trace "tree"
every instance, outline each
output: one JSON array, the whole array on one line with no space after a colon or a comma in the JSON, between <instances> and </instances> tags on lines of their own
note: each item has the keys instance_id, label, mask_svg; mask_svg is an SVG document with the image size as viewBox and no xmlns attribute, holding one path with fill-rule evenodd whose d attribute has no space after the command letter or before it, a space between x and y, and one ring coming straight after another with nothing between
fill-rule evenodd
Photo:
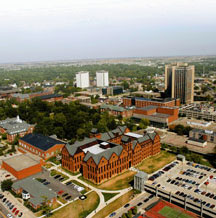
<instances>
[{"instance_id":1,"label":"tree","mask_svg":"<svg viewBox=\"0 0 216 218\"><path fill-rule=\"evenodd\" d=\"M124 90L130 89L129 88L129 83L127 81L123 81L121 85L123 86Z\"/></svg>"},{"instance_id":2,"label":"tree","mask_svg":"<svg viewBox=\"0 0 216 218\"><path fill-rule=\"evenodd\" d=\"M132 210L129 210L127 214L127 216L128 218L132 218Z\"/></svg>"},{"instance_id":3,"label":"tree","mask_svg":"<svg viewBox=\"0 0 216 218\"><path fill-rule=\"evenodd\" d=\"M11 179L7 179L7 180L2 181L1 186L2 191L10 191L12 186L13 182Z\"/></svg>"},{"instance_id":4,"label":"tree","mask_svg":"<svg viewBox=\"0 0 216 218\"><path fill-rule=\"evenodd\" d=\"M127 218L126 214L124 213L122 216L122 218Z\"/></svg>"},{"instance_id":5,"label":"tree","mask_svg":"<svg viewBox=\"0 0 216 218\"><path fill-rule=\"evenodd\" d=\"M146 129L147 127L147 125L148 127L150 123L148 119L143 118L143 119L140 120L139 127L142 129Z\"/></svg>"},{"instance_id":6,"label":"tree","mask_svg":"<svg viewBox=\"0 0 216 218\"><path fill-rule=\"evenodd\" d=\"M2 134L2 139L5 140L7 139L7 134L5 133Z\"/></svg>"},{"instance_id":7,"label":"tree","mask_svg":"<svg viewBox=\"0 0 216 218\"><path fill-rule=\"evenodd\" d=\"M137 206L135 206L132 211L132 212L135 216L137 213Z\"/></svg>"}]
</instances>

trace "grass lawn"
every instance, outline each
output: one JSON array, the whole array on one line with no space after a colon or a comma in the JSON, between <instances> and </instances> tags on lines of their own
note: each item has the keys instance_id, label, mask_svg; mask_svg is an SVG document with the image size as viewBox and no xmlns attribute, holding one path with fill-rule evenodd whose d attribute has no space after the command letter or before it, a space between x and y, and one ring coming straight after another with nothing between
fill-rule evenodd
<instances>
[{"instance_id":1,"label":"grass lawn","mask_svg":"<svg viewBox=\"0 0 216 218\"><path fill-rule=\"evenodd\" d=\"M53 168L50 172L50 174L51 176L60 175L65 178L64 179L63 181L64 181L70 178L66 175L56 170L53 170Z\"/></svg>"},{"instance_id":2,"label":"grass lawn","mask_svg":"<svg viewBox=\"0 0 216 218\"><path fill-rule=\"evenodd\" d=\"M57 167L60 169L73 176L75 176L79 174L81 173L79 172L74 173L61 167Z\"/></svg>"},{"instance_id":3,"label":"grass lawn","mask_svg":"<svg viewBox=\"0 0 216 218\"><path fill-rule=\"evenodd\" d=\"M130 184L133 180L134 176L136 173L137 172L127 171L110 179L102 183L103 184L96 185L91 182L87 180L86 180L81 176L78 178L93 186L100 189L109 190L118 190L127 188L131 186Z\"/></svg>"},{"instance_id":4,"label":"grass lawn","mask_svg":"<svg viewBox=\"0 0 216 218\"><path fill-rule=\"evenodd\" d=\"M94 210L96 209L99 204L99 197L96 192L93 192L93 191L87 195L87 199L83 201L81 200L77 200L66 206L55 212L51 217L52 218L67 218L71 217L76 218L84 218Z\"/></svg>"},{"instance_id":5,"label":"grass lawn","mask_svg":"<svg viewBox=\"0 0 216 218\"><path fill-rule=\"evenodd\" d=\"M150 174L156 171L164 166L169 163L176 159L176 157L175 155L170 153L166 151L161 151L158 155L150 157L142 161L136 168L145 172L149 174Z\"/></svg>"},{"instance_id":6,"label":"grass lawn","mask_svg":"<svg viewBox=\"0 0 216 218\"><path fill-rule=\"evenodd\" d=\"M43 166L47 169L48 169L52 167L53 166L55 166L51 163L47 163Z\"/></svg>"},{"instance_id":7,"label":"grass lawn","mask_svg":"<svg viewBox=\"0 0 216 218\"><path fill-rule=\"evenodd\" d=\"M93 218L100 218L108 216L110 214L118 209L124 205L131 199L134 194L133 190L132 190L128 192L111 203L109 204L101 210L95 215L94 214Z\"/></svg>"},{"instance_id":8,"label":"grass lawn","mask_svg":"<svg viewBox=\"0 0 216 218\"><path fill-rule=\"evenodd\" d=\"M108 193L102 192L103 196L104 196L105 202L106 202L118 194L120 193Z\"/></svg>"},{"instance_id":9,"label":"grass lawn","mask_svg":"<svg viewBox=\"0 0 216 218\"><path fill-rule=\"evenodd\" d=\"M53 210L61 206L57 201L56 203L54 203L52 207L51 206L52 210ZM42 210L39 211L34 214L38 217L42 216L43 214L42 215Z\"/></svg>"},{"instance_id":10,"label":"grass lawn","mask_svg":"<svg viewBox=\"0 0 216 218\"><path fill-rule=\"evenodd\" d=\"M51 157L45 162L50 162L48 161L55 163L53 164L59 165L61 162L58 160L57 160L55 156Z\"/></svg>"},{"instance_id":11,"label":"grass lawn","mask_svg":"<svg viewBox=\"0 0 216 218\"><path fill-rule=\"evenodd\" d=\"M160 214L165 217L168 218L177 218L175 217L182 218L192 218L191 216L187 214L182 212L182 211L166 206L160 210L159 213Z\"/></svg>"}]
</instances>

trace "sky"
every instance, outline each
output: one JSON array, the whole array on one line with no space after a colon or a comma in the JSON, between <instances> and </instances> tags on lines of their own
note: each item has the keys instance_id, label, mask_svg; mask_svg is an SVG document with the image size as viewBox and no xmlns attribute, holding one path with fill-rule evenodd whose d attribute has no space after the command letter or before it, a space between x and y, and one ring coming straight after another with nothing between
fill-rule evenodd
<instances>
[{"instance_id":1,"label":"sky","mask_svg":"<svg viewBox=\"0 0 216 218\"><path fill-rule=\"evenodd\" d=\"M216 55L216 0L0 0L0 63L15 62L42 61L104 58L135 57L171 56L188 55Z\"/></svg>"}]
</instances>

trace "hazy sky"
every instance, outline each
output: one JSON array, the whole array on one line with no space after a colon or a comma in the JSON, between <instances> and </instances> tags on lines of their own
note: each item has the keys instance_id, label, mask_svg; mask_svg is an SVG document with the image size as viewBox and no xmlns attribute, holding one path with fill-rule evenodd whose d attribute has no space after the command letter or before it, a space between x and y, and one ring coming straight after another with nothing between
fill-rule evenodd
<instances>
[{"instance_id":1,"label":"hazy sky","mask_svg":"<svg viewBox=\"0 0 216 218\"><path fill-rule=\"evenodd\" d=\"M0 62L39 61L90 58L156 56L187 55L216 54L216 0L0 0Z\"/></svg>"}]
</instances>

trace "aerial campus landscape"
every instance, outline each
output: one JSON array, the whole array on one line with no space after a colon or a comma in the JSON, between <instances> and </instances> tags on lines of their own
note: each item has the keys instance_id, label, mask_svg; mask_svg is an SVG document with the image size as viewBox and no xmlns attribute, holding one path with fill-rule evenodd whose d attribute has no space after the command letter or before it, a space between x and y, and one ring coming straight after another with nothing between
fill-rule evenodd
<instances>
[{"instance_id":1,"label":"aerial campus landscape","mask_svg":"<svg viewBox=\"0 0 216 218\"><path fill-rule=\"evenodd\" d=\"M0 9L0 17L6 22L0 23L1 38L0 63L0 218L121 218L216 218L216 51L214 25L216 4L212 0L180 1L175 2L155 0L147 1L134 0L133 2L120 0L116 2L104 0L56 1L31 1L22 0L18 3L13 1L3 3Z\"/></svg>"}]
</instances>

